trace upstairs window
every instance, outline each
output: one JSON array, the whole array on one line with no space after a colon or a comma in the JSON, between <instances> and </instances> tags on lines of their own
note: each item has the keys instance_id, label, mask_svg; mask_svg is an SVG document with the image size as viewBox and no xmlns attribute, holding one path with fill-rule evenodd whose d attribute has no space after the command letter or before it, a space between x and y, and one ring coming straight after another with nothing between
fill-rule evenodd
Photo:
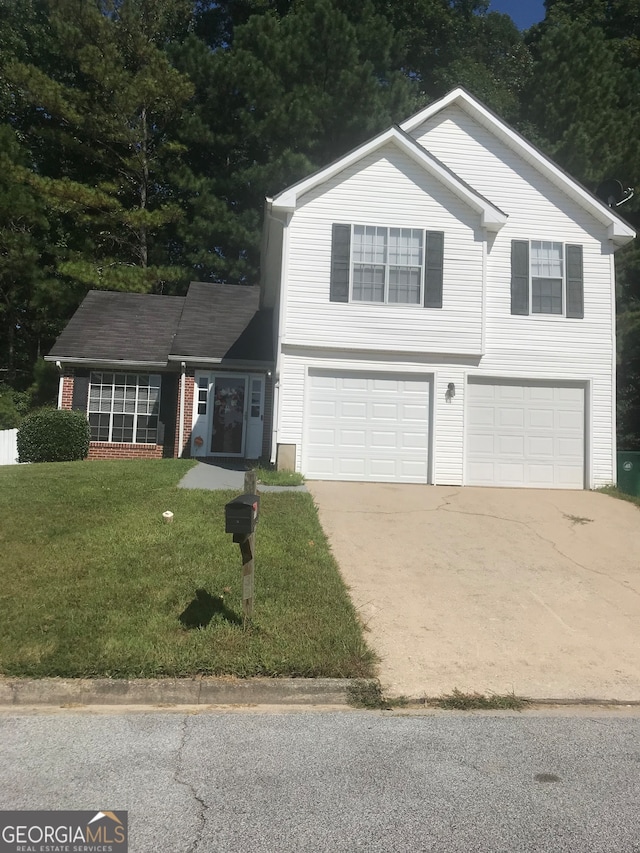
<instances>
[{"instance_id":1,"label":"upstairs window","mask_svg":"<svg viewBox=\"0 0 640 853\"><path fill-rule=\"evenodd\" d=\"M156 444L158 437L158 420L161 376L157 375L102 372L92 372L90 378L88 413L92 441L105 442Z\"/></svg>"},{"instance_id":2,"label":"upstairs window","mask_svg":"<svg viewBox=\"0 0 640 853\"><path fill-rule=\"evenodd\" d=\"M536 314L557 315L572 318L584 318L583 274L583 256L582 247L577 245L565 245L559 242L534 240L530 241L513 240L511 252L511 313L521 315Z\"/></svg>"},{"instance_id":3,"label":"upstairs window","mask_svg":"<svg viewBox=\"0 0 640 853\"><path fill-rule=\"evenodd\" d=\"M531 257L530 261L531 273L531 313L563 314L564 271L563 250L563 244L554 242L532 241L530 245Z\"/></svg>"},{"instance_id":4,"label":"upstairs window","mask_svg":"<svg viewBox=\"0 0 640 853\"><path fill-rule=\"evenodd\" d=\"M434 232L413 228L333 224L330 294L331 301L418 305L442 308L443 254L444 236L442 232Z\"/></svg>"},{"instance_id":5,"label":"upstairs window","mask_svg":"<svg viewBox=\"0 0 640 853\"><path fill-rule=\"evenodd\" d=\"M405 228L388 228L372 226L354 226L352 245L352 301L420 304L423 275L423 234L421 230Z\"/></svg>"}]
</instances>

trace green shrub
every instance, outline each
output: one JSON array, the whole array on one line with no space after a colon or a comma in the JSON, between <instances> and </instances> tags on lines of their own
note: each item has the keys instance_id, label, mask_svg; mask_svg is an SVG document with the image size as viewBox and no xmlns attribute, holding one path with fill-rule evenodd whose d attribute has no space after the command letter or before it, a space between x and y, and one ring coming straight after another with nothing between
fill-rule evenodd
<instances>
[{"instance_id":1,"label":"green shrub","mask_svg":"<svg viewBox=\"0 0 640 853\"><path fill-rule=\"evenodd\" d=\"M18 391L13 389L5 383L0 383L0 430L11 429L18 427L29 409L30 403L30 396L28 392L24 391Z\"/></svg>"},{"instance_id":2,"label":"green shrub","mask_svg":"<svg viewBox=\"0 0 640 853\"><path fill-rule=\"evenodd\" d=\"M40 358L35 363L33 369L33 382L28 390L31 400L31 409L47 406L55 406L59 387L59 372L55 364Z\"/></svg>"},{"instance_id":3,"label":"green shrub","mask_svg":"<svg viewBox=\"0 0 640 853\"><path fill-rule=\"evenodd\" d=\"M88 455L90 434L89 424L84 414L77 411L50 409L42 409L28 415L23 421L18 431L17 440L19 462L52 462L71 461L83 459Z\"/></svg>"}]
</instances>

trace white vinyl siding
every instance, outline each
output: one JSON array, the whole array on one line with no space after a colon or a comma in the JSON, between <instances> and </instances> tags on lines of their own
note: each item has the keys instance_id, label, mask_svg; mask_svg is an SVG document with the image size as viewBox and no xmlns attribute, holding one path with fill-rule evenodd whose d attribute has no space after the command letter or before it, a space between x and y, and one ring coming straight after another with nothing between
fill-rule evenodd
<instances>
[{"instance_id":1,"label":"white vinyl siding","mask_svg":"<svg viewBox=\"0 0 640 853\"><path fill-rule=\"evenodd\" d=\"M284 268L286 303L284 327L280 330L283 344L409 353L419 351L480 354L482 339L482 302L483 236L479 227L479 216L441 183L393 146L387 146L304 196L287 229L288 254ZM444 275L442 308L424 308L423 303L412 305L361 301L346 303L330 302L330 291L332 227L335 222L412 232L423 232L422 265L424 261L424 232L444 232ZM397 288L398 299L410 297L410 285L399 281Z\"/></svg>"},{"instance_id":2,"label":"white vinyl siding","mask_svg":"<svg viewBox=\"0 0 640 853\"><path fill-rule=\"evenodd\" d=\"M296 444L298 469L302 466L307 395L306 376L313 369L382 371L433 375L430 482L455 486L464 483L468 436L465 421L468 404L466 383L470 377L583 388L585 414L584 467L587 488L596 488L615 481L615 339L613 289L613 249L605 227L496 135L455 106L444 111L411 134L454 172L508 215L507 224L487 240L475 214L448 190L392 147L367 157L307 194L291 217L284 290L286 299L281 362L277 442ZM329 303L331 231L334 222L387 227L437 229L445 234L443 308L436 310L387 304ZM563 245L563 313L511 314L511 242L532 240ZM584 319L566 317L567 247L571 244L582 247L584 290ZM457 394L448 403L445 394L449 383L454 382ZM486 271L483 303L483 263Z\"/></svg>"}]
</instances>

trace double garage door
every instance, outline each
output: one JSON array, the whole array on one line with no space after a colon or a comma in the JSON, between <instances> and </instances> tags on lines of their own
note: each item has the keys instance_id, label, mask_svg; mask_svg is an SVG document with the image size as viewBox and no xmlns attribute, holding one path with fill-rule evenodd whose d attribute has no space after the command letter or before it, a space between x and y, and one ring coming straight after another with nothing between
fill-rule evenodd
<instances>
[{"instance_id":1,"label":"double garage door","mask_svg":"<svg viewBox=\"0 0 640 853\"><path fill-rule=\"evenodd\" d=\"M354 372L311 371L308 378L303 459L303 472L309 479L428 483L429 477L431 380L427 377ZM551 488L585 488L585 410L584 388L561 384L470 378L466 388L465 483L469 485ZM442 405L462 405L462 399L458 398Z\"/></svg>"}]
</instances>

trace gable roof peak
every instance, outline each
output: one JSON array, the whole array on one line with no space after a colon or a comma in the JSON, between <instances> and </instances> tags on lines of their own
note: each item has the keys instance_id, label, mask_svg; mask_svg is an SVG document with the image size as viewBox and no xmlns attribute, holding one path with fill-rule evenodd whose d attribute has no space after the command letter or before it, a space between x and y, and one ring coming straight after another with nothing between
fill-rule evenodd
<instances>
[{"instance_id":1,"label":"gable roof peak","mask_svg":"<svg viewBox=\"0 0 640 853\"><path fill-rule=\"evenodd\" d=\"M330 164L286 189L272 199L267 199L267 203L273 211L293 212L302 196L377 150L388 144L395 145L423 169L445 185L455 194L480 214L483 225L490 230L497 231L506 223L507 215L458 176L448 167L426 149L413 137L400 126L393 125Z\"/></svg>"}]
</instances>

